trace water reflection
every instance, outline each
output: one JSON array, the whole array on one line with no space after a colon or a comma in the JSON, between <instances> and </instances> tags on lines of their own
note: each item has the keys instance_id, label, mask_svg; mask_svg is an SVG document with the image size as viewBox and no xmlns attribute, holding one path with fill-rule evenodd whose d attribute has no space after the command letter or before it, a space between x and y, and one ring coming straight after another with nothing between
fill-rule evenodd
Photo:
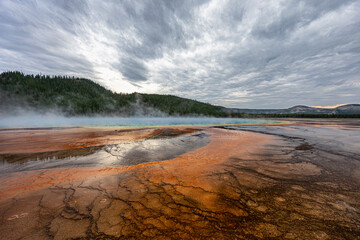
<instances>
[{"instance_id":1,"label":"water reflection","mask_svg":"<svg viewBox=\"0 0 360 240\"><path fill-rule=\"evenodd\" d=\"M6 154L0 155L0 173L13 172L31 170L54 168L94 167L100 167L123 166L140 164L146 162L161 161L173 158L186 152L205 145L209 143L208 134L199 131L198 133L172 137L155 136L154 138L138 141L126 142L101 146L83 148L40 153L24 154Z\"/></svg>"}]
</instances>

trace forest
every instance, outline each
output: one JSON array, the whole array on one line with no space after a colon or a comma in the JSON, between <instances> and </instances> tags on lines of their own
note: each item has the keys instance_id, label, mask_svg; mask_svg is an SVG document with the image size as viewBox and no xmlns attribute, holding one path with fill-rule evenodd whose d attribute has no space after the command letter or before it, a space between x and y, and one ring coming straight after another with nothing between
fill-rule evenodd
<instances>
[{"instance_id":1,"label":"forest","mask_svg":"<svg viewBox=\"0 0 360 240\"><path fill-rule=\"evenodd\" d=\"M84 115L115 115L130 116L139 114L152 115L169 115L174 116L179 115L183 116L198 115L220 117L225 117L228 115L218 107L213 105L179 97L170 95L149 94L135 93L128 94L124 93L115 93L88 79L63 76L33 75L26 75L17 71L12 72L4 72L0 74L0 109L5 112L12 111L12 109L21 108L36 111L47 111L51 110L59 112L69 116Z\"/></svg>"},{"instance_id":2,"label":"forest","mask_svg":"<svg viewBox=\"0 0 360 240\"><path fill-rule=\"evenodd\" d=\"M258 114L229 112L223 107L171 95L135 93L116 93L88 79L65 76L29 75L16 71L9 71L0 74L0 113L11 113L18 109L40 112L46 112L51 111L62 114L66 116L78 116L82 115L89 116L95 115L118 116L198 116L223 117L244 118L360 118L360 114L320 114L298 113L274 114Z\"/></svg>"}]
</instances>

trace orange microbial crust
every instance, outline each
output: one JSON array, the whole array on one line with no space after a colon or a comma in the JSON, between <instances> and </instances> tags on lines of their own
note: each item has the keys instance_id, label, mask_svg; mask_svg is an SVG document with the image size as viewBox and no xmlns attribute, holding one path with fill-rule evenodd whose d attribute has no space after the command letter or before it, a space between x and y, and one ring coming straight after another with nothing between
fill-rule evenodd
<instances>
[{"instance_id":1,"label":"orange microbial crust","mask_svg":"<svg viewBox=\"0 0 360 240\"><path fill-rule=\"evenodd\" d=\"M185 154L177 158L168 161L147 163L133 166L106 168L87 168L61 169L35 170L35 171L6 174L0 178L2 182L0 189L0 196L3 198L27 190L40 187L45 187L49 184L75 178L82 178L92 176L110 175L119 172L159 165L160 169L167 168L171 169L179 174L179 176L185 177L187 181L193 178L197 179L201 171L206 171L207 168L211 168L215 165L224 161L232 155L245 155L250 152L253 152L263 144L268 143L270 137L254 133L232 131L220 129L208 129L207 132L211 134L211 143L204 147ZM187 128L183 130L179 129L173 129L169 132L160 129L152 130L151 134L147 134L146 137L153 137L163 133L191 133L196 130Z\"/></svg>"},{"instance_id":2,"label":"orange microbial crust","mask_svg":"<svg viewBox=\"0 0 360 240\"><path fill-rule=\"evenodd\" d=\"M87 128L82 128L47 129L34 130L28 129L4 130L0 131L0 154L34 153L64 150L82 148L96 146L103 146L103 145L149 138L165 132L169 135L177 135L195 132L195 130L187 128L169 130L165 128L138 128L134 129L114 128Z\"/></svg>"},{"instance_id":3,"label":"orange microbial crust","mask_svg":"<svg viewBox=\"0 0 360 240\"><path fill-rule=\"evenodd\" d=\"M51 169L10 173L0 175L0 235L12 239L26 238L31 239L355 239L360 233L358 222L359 216L359 192L355 183L340 181L325 169L326 165L315 164L322 157L338 159L342 156L324 152L318 153L309 146L301 145L293 139L287 139L269 135L244 131L235 131L217 128L202 128L203 131L211 135L209 144L169 160L124 167ZM185 133L191 133L197 130L180 128L174 129L167 128L162 130L156 129L147 130L139 135L150 138L167 137ZM135 133L127 132L133 140Z\"/></svg>"}]
</instances>

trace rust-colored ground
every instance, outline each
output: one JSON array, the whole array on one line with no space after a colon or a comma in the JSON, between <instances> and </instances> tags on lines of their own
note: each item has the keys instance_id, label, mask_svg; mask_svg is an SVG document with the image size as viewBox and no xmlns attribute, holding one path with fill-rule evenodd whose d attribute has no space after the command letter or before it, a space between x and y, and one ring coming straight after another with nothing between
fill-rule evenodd
<instances>
[{"instance_id":1,"label":"rust-colored ground","mask_svg":"<svg viewBox=\"0 0 360 240\"><path fill-rule=\"evenodd\" d=\"M64 150L98 146L102 146L108 144L112 144L127 141L132 141L156 136L164 132L168 134L178 135L181 134L194 132L194 130L189 128L179 129L173 129L169 132L162 128L136 128L138 129L110 128L80 127L78 128L64 128L42 129L37 130L25 129L2 130L0 133L0 154L5 154L34 153L43 152Z\"/></svg>"},{"instance_id":2,"label":"rust-colored ground","mask_svg":"<svg viewBox=\"0 0 360 240\"><path fill-rule=\"evenodd\" d=\"M348 179L339 180L340 175L333 174L325 165L317 164L320 158L330 161L337 156L308 147L304 148L293 140L257 133L211 128L203 128L210 136L210 144L170 160L125 167L107 168L50 169L4 174L0 176L0 222L0 238L5 239L217 239L357 239L360 234L360 216L357 186ZM145 130L123 134L122 141L126 138L157 136L165 131Z\"/></svg>"}]
</instances>

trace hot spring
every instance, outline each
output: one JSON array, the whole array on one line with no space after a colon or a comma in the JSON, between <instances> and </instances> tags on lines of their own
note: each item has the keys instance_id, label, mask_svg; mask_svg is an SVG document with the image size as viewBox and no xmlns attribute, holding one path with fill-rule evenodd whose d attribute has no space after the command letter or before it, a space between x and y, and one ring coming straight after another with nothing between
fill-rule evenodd
<instances>
[{"instance_id":1,"label":"hot spring","mask_svg":"<svg viewBox=\"0 0 360 240\"><path fill-rule=\"evenodd\" d=\"M195 125L222 125L245 124L257 124L278 123L274 121L258 119L226 118L202 117L106 117L102 116L88 117L67 117L59 115L45 114L47 115L29 114L24 115L8 116L2 116L0 119L0 128L22 128L45 127L64 127L87 126L120 126L125 127L158 126Z\"/></svg>"}]
</instances>

